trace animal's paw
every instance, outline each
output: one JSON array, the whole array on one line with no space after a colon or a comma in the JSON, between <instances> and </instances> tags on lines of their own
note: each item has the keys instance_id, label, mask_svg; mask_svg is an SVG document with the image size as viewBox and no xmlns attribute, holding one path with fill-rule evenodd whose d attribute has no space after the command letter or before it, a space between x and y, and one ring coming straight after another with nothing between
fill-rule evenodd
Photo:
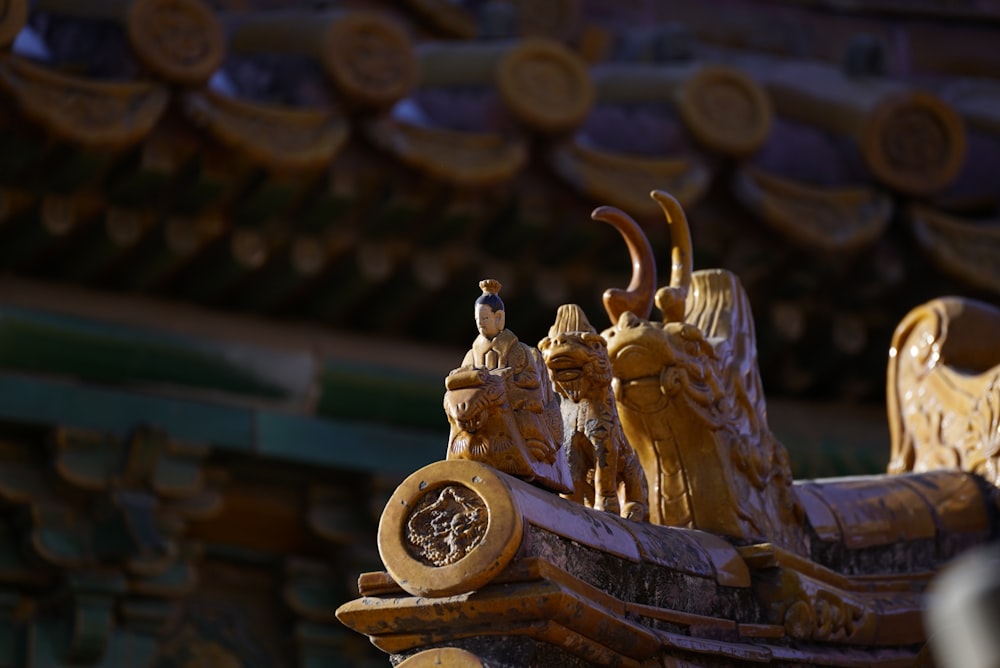
<instances>
[{"instance_id":1,"label":"animal's paw","mask_svg":"<svg viewBox=\"0 0 1000 668\"><path fill-rule=\"evenodd\" d=\"M557 450L553 445L545 441L538 439L529 439L526 445L532 457L535 461L543 462L549 464L555 461Z\"/></svg>"},{"instance_id":2,"label":"animal's paw","mask_svg":"<svg viewBox=\"0 0 1000 668\"><path fill-rule=\"evenodd\" d=\"M616 514L620 513L619 501L617 495L611 495L609 496L598 496L595 501L594 507L595 509Z\"/></svg>"},{"instance_id":3,"label":"animal's paw","mask_svg":"<svg viewBox=\"0 0 1000 668\"><path fill-rule=\"evenodd\" d=\"M645 505L639 502L627 502L622 507L620 515L626 519L638 522L645 521L647 517L647 509Z\"/></svg>"}]
</instances>

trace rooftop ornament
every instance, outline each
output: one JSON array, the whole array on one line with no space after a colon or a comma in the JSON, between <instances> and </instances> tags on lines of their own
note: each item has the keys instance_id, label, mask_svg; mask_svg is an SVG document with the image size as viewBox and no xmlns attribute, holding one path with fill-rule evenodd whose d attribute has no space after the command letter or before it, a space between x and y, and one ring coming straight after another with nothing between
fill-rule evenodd
<instances>
[{"instance_id":1,"label":"rooftop ornament","mask_svg":"<svg viewBox=\"0 0 1000 668\"><path fill-rule=\"evenodd\" d=\"M529 138L566 134L581 125L593 105L593 85L584 62L571 50L555 41L539 36L521 40L501 39L466 42L425 42L416 49L420 88L395 108L392 117L381 118L366 124L366 131L376 144L409 165L442 180L463 187L477 187L506 182L527 164Z\"/></svg>"},{"instance_id":2,"label":"rooftop ornament","mask_svg":"<svg viewBox=\"0 0 1000 668\"><path fill-rule=\"evenodd\" d=\"M445 459L411 474L390 497L379 526L379 550L387 572L362 574L359 598L340 607L337 617L409 668L442 662L463 666L832 665L918 665L927 658L923 592L932 576L952 557L997 535L996 387L1000 382L997 347L990 336L977 336L1000 317L994 309L956 299L921 306L900 326L889 364L894 474L793 483L786 450L768 427L749 301L736 275L721 269L693 271L685 213L670 194L653 191L674 236L670 282L657 291L652 251L639 226L624 212L604 206L593 217L617 228L628 243L635 273L629 287L604 294L611 326L599 335L577 305L561 306L548 336L534 349L510 335L497 281L484 281L476 310L480 334L460 367L446 378L445 408L453 428ZM663 317L650 318L653 303Z\"/></svg>"},{"instance_id":3,"label":"rooftop ornament","mask_svg":"<svg viewBox=\"0 0 1000 668\"><path fill-rule=\"evenodd\" d=\"M685 61L677 62L609 62L594 66L591 73L595 83L595 108L580 131L553 149L550 159L554 168L565 180L595 201L611 203L627 209L642 221L659 216L659 207L646 196L651 186L668 184L673 196L685 206L692 206L706 194L713 170L704 154L717 154L738 162L757 152L770 135L773 113L767 94L752 79L734 68Z\"/></svg>"},{"instance_id":4,"label":"rooftop ornament","mask_svg":"<svg viewBox=\"0 0 1000 668\"><path fill-rule=\"evenodd\" d=\"M896 80L874 75L852 75L834 67L813 62L778 59L756 56L730 56L733 63L751 73L766 89L779 116L795 121L815 125L834 136L846 138L855 145L868 172L874 180L888 188L908 195L927 196L941 192L957 178L966 154L966 130L961 118L954 108L936 95Z\"/></svg>"}]
</instances>

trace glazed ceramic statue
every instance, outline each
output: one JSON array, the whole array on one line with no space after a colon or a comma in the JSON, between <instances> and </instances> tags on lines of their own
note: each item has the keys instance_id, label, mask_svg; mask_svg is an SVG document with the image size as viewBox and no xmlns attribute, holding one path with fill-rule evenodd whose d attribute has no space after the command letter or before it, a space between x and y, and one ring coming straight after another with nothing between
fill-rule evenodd
<instances>
[{"instance_id":1,"label":"glazed ceramic statue","mask_svg":"<svg viewBox=\"0 0 1000 668\"><path fill-rule=\"evenodd\" d=\"M607 290L603 299L613 326L601 334L608 343L620 416L627 438L638 453L650 487L650 518L653 523L697 528L744 541L771 541L797 552L805 551L801 507L791 489L792 480L786 451L769 430L757 364L754 327L748 299L736 275L724 270L692 271L690 238L683 210L671 196L658 191L653 194L669 221L674 242L670 284L654 293L655 271L652 252L639 226L626 214L606 206L596 210L593 216L616 227L627 240L636 271L628 291ZM648 320L653 300L664 316L662 323Z\"/></svg>"},{"instance_id":2,"label":"glazed ceramic statue","mask_svg":"<svg viewBox=\"0 0 1000 668\"><path fill-rule=\"evenodd\" d=\"M578 307L563 306L538 352L521 348L534 367L503 367L502 355L488 356L504 320L486 321L465 365L448 377L445 403L452 425L448 458L415 472L396 489L379 522L379 550L387 572L363 574L358 585L363 598L340 606L337 617L392 655L400 668L444 665L483 668L618 666L923 666L929 658L922 619L925 587L942 565L968 549L1000 537L998 518L996 392L1000 349L993 335L1000 313L965 302L933 303L904 320L894 340L889 387L895 475L792 482L785 450L768 428L749 302L735 275L722 270L693 272L686 218L667 193L653 192L671 227L673 267L669 284L657 292L653 255L640 228L622 211L601 207L593 216L620 229L632 256L634 274L628 289L606 291L605 305L613 324L598 337ZM533 421L547 391L561 398L565 438L544 442L545 430ZM638 508L642 486L629 454L633 448L645 479L650 522L638 522L601 510ZM559 471L572 495L555 484L554 469L539 475L552 453L575 472ZM663 320L649 319L654 301Z\"/></svg>"},{"instance_id":3,"label":"glazed ceramic statue","mask_svg":"<svg viewBox=\"0 0 1000 668\"><path fill-rule=\"evenodd\" d=\"M568 497L595 509L619 513L624 517L635 520L646 519L648 503L648 486L635 452L623 435L611 386L612 378L606 343L591 325L578 305L563 305L558 310L555 323L538 345L555 390L562 399L561 406L564 426L563 449L574 485L574 493Z\"/></svg>"},{"instance_id":4,"label":"glazed ceramic statue","mask_svg":"<svg viewBox=\"0 0 1000 668\"><path fill-rule=\"evenodd\" d=\"M451 428L448 450L448 459L469 459L486 463L508 473L537 482L554 491L568 493L572 491L564 457L559 456L562 434L562 423L557 401L553 394L538 350L523 343L506 327L506 312L499 294L501 286L497 280L487 279L480 282L482 293L475 303L475 319L479 334L464 359L462 366L452 371L446 379L444 406Z\"/></svg>"},{"instance_id":5,"label":"glazed ceramic statue","mask_svg":"<svg viewBox=\"0 0 1000 668\"><path fill-rule=\"evenodd\" d=\"M887 400L892 448L889 472L922 471L956 467L978 473L995 485L1000 485L1000 356L997 349L997 332L1000 325L1000 312L993 306L970 300L947 298L934 300L911 311L898 326L893 337L887 379L888 395Z\"/></svg>"}]
</instances>

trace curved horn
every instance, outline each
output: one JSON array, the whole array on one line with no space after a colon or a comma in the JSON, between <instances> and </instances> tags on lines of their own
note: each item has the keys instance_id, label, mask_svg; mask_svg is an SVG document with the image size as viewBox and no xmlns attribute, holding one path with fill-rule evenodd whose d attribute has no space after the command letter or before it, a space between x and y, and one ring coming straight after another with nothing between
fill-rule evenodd
<instances>
[{"instance_id":1,"label":"curved horn","mask_svg":"<svg viewBox=\"0 0 1000 668\"><path fill-rule=\"evenodd\" d=\"M603 293L603 302L612 324L616 324L623 313L630 311L641 318L648 319L652 308L654 292L656 288L656 266L653 251L645 234L639 225L629 216L617 208L605 206L593 210L592 219L610 224L621 234L627 245L632 265L632 276L627 289L609 288Z\"/></svg>"},{"instance_id":2,"label":"curved horn","mask_svg":"<svg viewBox=\"0 0 1000 668\"><path fill-rule=\"evenodd\" d=\"M692 279L692 247L690 231L686 216L682 207L672 195L660 190L653 190L649 195L661 206L669 226L672 246L671 257L671 272L669 285L657 291L655 297L656 305L663 314L664 322L677 322L683 320L687 295Z\"/></svg>"}]
</instances>

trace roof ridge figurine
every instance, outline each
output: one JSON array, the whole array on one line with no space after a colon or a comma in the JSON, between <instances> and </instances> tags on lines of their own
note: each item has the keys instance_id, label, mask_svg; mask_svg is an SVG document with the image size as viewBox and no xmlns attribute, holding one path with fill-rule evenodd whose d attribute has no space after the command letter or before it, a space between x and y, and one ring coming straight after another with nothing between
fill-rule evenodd
<instances>
[{"instance_id":1,"label":"roof ridge figurine","mask_svg":"<svg viewBox=\"0 0 1000 668\"><path fill-rule=\"evenodd\" d=\"M1000 324L1000 311L958 300L934 303L899 326L890 360L890 414L893 430L893 474L792 482L787 452L768 427L749 301L736 275L722 269L692 271L690 237L683 209L669 194L653 191L673 236L671 281L657 291L654 255L642 230L625 212L602 206L592 216L619 229L632 255L633 276L626 290L607 290L603 301L613 324L599 335L578 305L563 305L538 350L520 343L506 332L499 283L486 280L475 310L480 334L461 366L446 378L445 408L452 427L446 459L415 472L397 488L381 516L378 543L386 572L361 575L359 599L340 606L337 617L391 655L400 668L440 665L498 668L565 666L878 665L917 666L929 662L923 619L926 585L943 565L964 551L999 536L996 417L1000 348L986 333ZM946 431L937 433L919 419L928 405ZM978 407L976 415L949 415L948 406ZM949 323L967 322L971 335L949 334ZM920 402L907 392L906 383L921 387ZM650 320L654 302L664 317Z\"/></svg>"},{"instance_id":2,"label":"roof ridge figurine","mask_svg":"<svg viewBox=\"0 0 1000 668\"><path fill-rule=\"evenodd\" d=\"M645 520L648 515L648 485L637 456L622 431L612 387L612 373L605 340L597 333L578 304L566 304L558 308L555 322L539 345L553 388L562 401L561 406L564 427L563 450L574 485L573 493L567 497L594 509L620 513L622 517L634 520Z\"/></svg>"},{"instance_id":3,"label":"roof ridge figurine","mask_svg":"<svg viewBox=\"0 0 1000 668\"><path fill-rule=\"evenodd\" d=\"M596 210L593 217L613 225L628 241L635 274L627 291L606 290L603 301L613 326L603 332L616 382L619 411L627 438L638 453L649 482L651 522L700 529L745 542L773 542L798 553L806 553L806 539L801 528L802 508L790 489L792 478L787 453L767 426L766 409L756 359L756 341L749 300L737 276L723 269L692 272L690 235L683 209L669 194L656 190L651 196L659 203L669 223L673 240L671 283L653 293L644 272L653 273L653 253L640 227L627 214L607 206ZM662 312L663 322L648 321L652 301ZM642 310L632 310L638 304L648 305Z\"/></svg>"},{"instance_id":4,"label":"roof ridge figurine","mask_svg":"<svg viewBox=\"0 0 1000 668\"><path fill-rule=\"evenodd\" d=\"M448 458L480 461L508 473L537 482L553 492L571 493L572 487L564 457L559 456L563 428L557 400L551 389L539 351L519 341L516 335L506 327L506 312L500 296L501 283L493 278L480 281L482 293L475 303L475 320L479 333L460 366L447 376L444 406L450 425Z\"/></svg>"}]
</instances>

